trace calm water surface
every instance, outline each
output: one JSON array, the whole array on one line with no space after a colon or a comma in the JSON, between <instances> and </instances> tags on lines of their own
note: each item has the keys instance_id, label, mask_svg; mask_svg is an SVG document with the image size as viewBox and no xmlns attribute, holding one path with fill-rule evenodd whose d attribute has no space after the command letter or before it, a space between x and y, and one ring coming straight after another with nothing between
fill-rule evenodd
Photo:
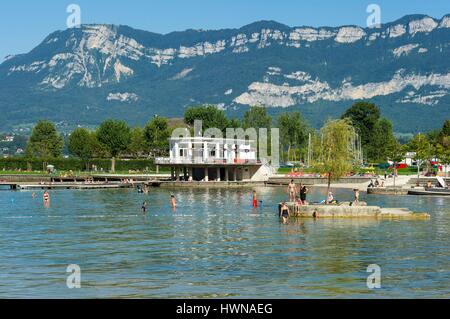
<instances>
[{"instance_id":1,"label":"calm water surface","mask_svg":"<svg viewBox=\"0 0 450 319\"><path fill-rule=\"evenodd\" d=\"M321 220L290 221L289 225L281 225L276 212L276 203L285 199L285 188L258 188L258 192L263 204L258 210L251 209L251 189L199 189L174 190L180 206L175 213L169 206L170 190L152 189L149 195L141 195L132 190L74 191L53 191L51 208L45 209L42 204L42 191L33 200L30 192L0 191L0 298L105 298L112 297L135 298L369 298L450 298L450 198L403 196L396 197L362 196L368 203L393 207L405 207L418 211L429 212L432 216L431 221ZM366 284L368 264L378 264L382 271L382 289L369 290ZM68 264L78 264L82 271L82 289L68 289L66 285ZM350 200L353 196L348 189L334 192L339 200ZM317 189L310 195L312 201L325 197L325 191ZM145 217L139 210L144 199L149 203L149 213Z\"/></svg>"}]
</instances>

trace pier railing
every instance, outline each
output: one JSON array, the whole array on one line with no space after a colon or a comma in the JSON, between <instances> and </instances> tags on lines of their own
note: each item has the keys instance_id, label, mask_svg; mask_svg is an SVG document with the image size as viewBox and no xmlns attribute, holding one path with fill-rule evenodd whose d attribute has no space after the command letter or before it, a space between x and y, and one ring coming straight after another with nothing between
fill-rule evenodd
<instances>
[{"instance_id":1,"label":"pier railing","mask_svg":"<svg viewBox=\"0 0 450 319\"><path fill-rule=\"evenodd\" d=\"M262 163L258 160L240 159L214 159L192 158L176 158L178 159L170 158L155 158L155 164L160 165L171 165L169 164L178 165L184 165L182 164L190 165L195 164L216 165L259 165Z\"/></svg>"}]
</instances>

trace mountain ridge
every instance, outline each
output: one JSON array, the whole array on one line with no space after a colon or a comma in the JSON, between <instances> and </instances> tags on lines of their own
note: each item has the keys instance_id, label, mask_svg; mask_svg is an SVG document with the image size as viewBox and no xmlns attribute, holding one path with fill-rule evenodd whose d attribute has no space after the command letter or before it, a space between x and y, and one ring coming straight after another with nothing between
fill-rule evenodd
<instances>
[{"instance_id":1,"label":"mountain ridge","mask_svg":"<svg viewBox=\"0 0 450 319\"><path fill-rule=\"evenodd\" d=\"M426 112L432 116L449 116L450 74L449 56L450 14L437 19L424 15L410 15L376 28L364 28L352 25L335 27L292 27L273 21L257 21L236 29L179 31L161 34L135 29L129 26L96 24L83 25L79 28L56 31L47 36L39 45L28 53L14 56L0 64L0 110L5 116L0 125L13 125L37 120L44 113L56 120L93 124L98 123L108 115L139 123L155 114L180 116L188 105L210 103L238 115L253 103L265 106L274 114L287 110L301 110L316 127L323 122L323 114L335 116L354 101L371 98L381 104L382 110L394 123L397 131L404 132L433 128L436 124L430 120L416 124L403 122L395 113L409 111L409 119L419 119L421 113Z\"/></svg>"}]
</instances>

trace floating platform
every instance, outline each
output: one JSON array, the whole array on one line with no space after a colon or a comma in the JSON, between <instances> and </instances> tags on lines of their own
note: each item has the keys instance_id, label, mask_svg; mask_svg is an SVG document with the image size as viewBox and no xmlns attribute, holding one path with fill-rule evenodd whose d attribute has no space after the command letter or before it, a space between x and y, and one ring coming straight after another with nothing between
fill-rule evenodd
<instances>
[{"instance_id":1,"label":"floating platform","mask_svg":"<svg viewBox=\"0 0 450 319\"><path fill-rule=\"evenodd\" d=\"M312 204L308 205L303 205L299 207L298 211L296 211L294 203L285 203L289 208L291 217L306 218L364 218L387 219L392 219L425 220L430 218L429 213L415 213L405 208L383 208L376 206L365 206L365 203L361 203L357 206L350 206L350 202L346 202L336 205L316 205ZM279 211L280 213L281 204L279 205Z\"/></svg>"},{"instance_id":2,"label":"floating platform","mask_svg":"<svg viewBox=\"0 0 450 319\"><path fill-rule=\"evenodd\" d=\"M367 188L367 194L374 195L407 195L408 193L408 188L404 188L404 187L399 186L397 187L371 187Z\"/></svg>"}]
</instances>

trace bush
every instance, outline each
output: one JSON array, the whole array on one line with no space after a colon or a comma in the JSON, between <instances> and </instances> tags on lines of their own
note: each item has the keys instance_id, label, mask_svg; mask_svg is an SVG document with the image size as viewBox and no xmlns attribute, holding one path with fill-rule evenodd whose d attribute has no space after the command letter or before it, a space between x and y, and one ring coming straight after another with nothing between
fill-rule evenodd
<instances>
[{"instance_id":1,"label":"bush","mask_svg":"<svg viewBox=\"0 0 450 319\"><path fill-rule=\"evenodd\" d=\"M19 170L26 171L29 164L32 171L40 171L45 170L44 163L54 165L57 171L85 171L85 164L82 160L74 158L69 158L67 159L61 158L45 160L41 159L11 158L2 158L0 161L0 170L6 170L10 171ZM116 165L116 169L120 171L127 171L131 170L138 171L143 171L147 169L151 170L155 170L154 160L132 159L134 160L117 160ZM97 166L97 171L109 171L111 166L111 160L107 159L93 159L90 163Z\"/></svg>"}]
</instances>

